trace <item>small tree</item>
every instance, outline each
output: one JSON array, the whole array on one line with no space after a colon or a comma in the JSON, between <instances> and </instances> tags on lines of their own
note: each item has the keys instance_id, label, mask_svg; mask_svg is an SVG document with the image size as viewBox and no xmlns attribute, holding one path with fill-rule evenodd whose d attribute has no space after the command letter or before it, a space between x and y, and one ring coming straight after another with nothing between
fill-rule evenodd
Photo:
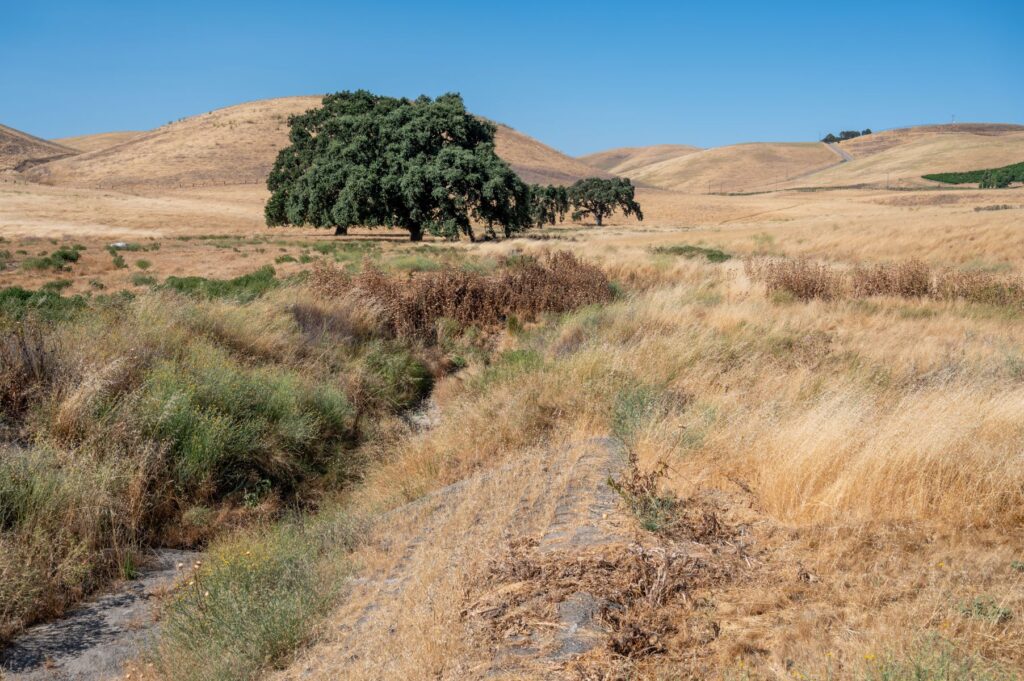
<instances>
[{"instance_id":1,"label":"small tree","mask_svg":"<svg viewBox=\"0 0 1024 681\"><path fill-rule=\"evenodd\" d=\"M597 226L601 226L604 218L619 209L627 216L634 215L642 222L643 218L640 206L634 199L635 188L627 178L604 179L595 177L581 180L572 185L568 190L568 200L573 209L572 220L578 220L588 215L593 215Z\"/></svg>"},{"instance_id":2,"label":"small tree","mask_svg":"<svg viewBox=\"0 0 1024 681\"><path fill-rule=\"evenodd\" d=\"M496 222L508 234L531 226L528 188L494 152L495 126L468 113L459 94L447 94L432 100L424 95L415 100L384 97L360 90L324 96L322 107L290 118L290 145L281 151L267 180L271 195L265 207L266 223L271 226L288 224L335 228L335 234L344 234L351 225L396 227L408 230L411 240L420 241L425 231L452 239L463 233L474 239L472 221L484 222L491 233Z\"/></svg>"},{"instance_id":3,"label":"small tree","mask_svg":"<svg viewBox=\"0 0 1024 681\"><path fill-rule=\"evenodd\" d=\"M563 186L549 185L545 186L533 185L531 189L531 219L533 224L538 227L563 221L570 208L568 190Z\"/></svg>"},{"instance_id":4,"label":"small tree","mask_svg":"<svg viewBox=\"0 0 1024 681\"><path fill-rule=\"evenodd\" d=\"M840 140L833 134L829 132L821 141L828 144L836 143Z\"/></svg>"}]
</instances>

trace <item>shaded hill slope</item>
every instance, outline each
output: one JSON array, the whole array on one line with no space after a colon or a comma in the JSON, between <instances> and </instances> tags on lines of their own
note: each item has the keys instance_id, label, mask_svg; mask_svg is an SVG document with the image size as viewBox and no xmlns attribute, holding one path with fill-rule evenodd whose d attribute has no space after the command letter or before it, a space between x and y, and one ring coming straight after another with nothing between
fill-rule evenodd
<instances>
[{"instance_id":1,"label":"shaded hill slope","mask_svg":"<svg viewBox=\"0 0 1024 681\"><path fill-rule=\"evenodd\" d=\"M34 164L77 154L77 150L58 143L42 139L16 129L0 125L0 171L11 170L21 170Z\"/></svg>"}]
</instances>

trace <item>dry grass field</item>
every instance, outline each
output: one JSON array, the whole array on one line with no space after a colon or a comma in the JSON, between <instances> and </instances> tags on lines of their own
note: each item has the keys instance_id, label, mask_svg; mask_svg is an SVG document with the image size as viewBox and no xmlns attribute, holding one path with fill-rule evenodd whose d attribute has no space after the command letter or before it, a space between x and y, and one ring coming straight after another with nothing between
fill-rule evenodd
<instances>
[{"instance_id":1,"label":"dry grass field","mask_svg":"<svg viewBox=\"0 0 1024 681\"><path fill-rule=\"evenodd\" d=\"M841 158L825 145L818 143L750 143L703 150L651 164L631 171L630 177L638 182L670 190L705 193L709 192L722 193L746 192L774 188L791 179L838 164Z\"/></svg>"},{"instance_id":2,"label":"dry grass field","mask_svg":"<svg viewBox=\"0 0 1024 681\"><path fill-rule=\"evenodd\" d=\"M643 147L616 148L579 157L579 160L586 164L620 176L628 176L631 172L644 166L698 152L700 148L688 145L666 144Z\"/></svg>"},{"instance_id":3,"label":"dry grass field","mask_svg":"<svg viewBox=\"0 0 1024 681\"><path fill-rule=\"evenodd\" d=\"M263 227L264 177L284 139L286 117L317 103L313 97L248 103L180 121L150 132L62 140L83 153L0 176L0 284L80 295L87 311L41 340L55 366L45 390L14 391L27 375L0 369L0 398L18 394L20 443L47 477L30 498L88 536L88 551L115 542L84 578L65 561L51 566L42 548L61 524L37 519L17 546L25 560L0 562L0 592L18 595L0 637L17 630L40 595L28 587L42 573L56 585L44 608L52 615L113 577L141 539L202 544L208 557L193 581L167 600L162 638L131 667L132 678L413 679L1013 679L1024 674L1024 234L1024 191L920 186L886 190L883 176L990 167L1022 160L1022 133L1013 127L933 127L881 133L843 144L855 160L845 163L823 144L752 144L705 150L673 147L616 150L574 160L518 132L499 127L497 151L530 181L567 183L586 175L622 172L638 182L644 222L612 217L603 228L567 223L501 242L409 244L400 232L354 230L341 239L323 231ZM238 494L220 486L224 468L197 484L192 466L213 466L214 453L238 442L257 448L259 466ZM102 506L137 520L115 529L79 512L86 478L101 489ZM272 278L168 284L169 276L230 280L270 265ZM487 306L443 306L444 294L456 289ZM0 469L0 528L18 527L5 511L6 469ZM323 438L336 440L344 460L323 466ZM745 195L707 194L707 183L749 192ZM61 471L91 472L64 490ZM243 414L259 414L257 432L242 431ZM113 438L125 445L108 457L99 445ZM301 508L307 516L280 521L282 508ZM151 514L138 498L159 489ZM496 295L498 283L519 293L513 301Z\"/></svg>"},{"instance_id":4,"label":"dry grass field","mask_svg":"<svg viewBox=\"0 0 1024 681\"><path fill-rule=\"evenodd\" d=\"M57 139L53 141L81 152L88 152L101 150L127 142L146 133L138 131L121 131L117 132L102 133Z\"/></svg>"}]
</instances>

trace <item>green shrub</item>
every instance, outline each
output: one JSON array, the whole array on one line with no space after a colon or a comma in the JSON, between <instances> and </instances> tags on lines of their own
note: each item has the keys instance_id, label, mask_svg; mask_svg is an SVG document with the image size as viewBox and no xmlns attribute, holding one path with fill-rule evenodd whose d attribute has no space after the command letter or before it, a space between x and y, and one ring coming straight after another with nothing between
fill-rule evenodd
<instances>
[{"instance_id":1,"label":"green shrub","mask_svg":"<svg viewBox=\"0 0 1024 681\"><path fill-rule=\"evenodd\" d=\"M28 316L33 316L46 320L59 320L68 318L85 307L85 299L80 296L62 297L58 291L50 290L31 291L16 286L0 289L0 320L19 321Z\"/></svg>"},{"instance_id":2,"label":"green shrub","mask_svg":"<svg viewBox=\"0 0 1024 681\"><path fill-rule=\"evenodd\" d=\"M297 262L297 260L294 256L287 254L275 257L275 264L280 264L293 262Z\"/></svg>"},{"instance_id":3,"label":"green shrub","mask_svg":"<svg viewBox=\"0 0 1024 681\"><path fill-rule=\"evenodd\" d=\"M373 403L394 411L401 411L412 407L429 394L433 384L433 379L427 367L403 346L390 343L378 343L373 345L365 358L366 378L364 390Z\"/></svg>"},{"instance_id":4,"label":"green shrub","mask_svg":"<svg viewBox=\"0 0 1024 681\"><path fill-rule=\"evenodd\" d=\"M251 273L227 280L211 279L196 276L186 277L167 277L162 287L190 296L207 299L228 298L246 302L256 299L281 284L275 277L275 269L271 266L267 265Z\"/></svg>"},{"instance_id":5,"label":"green shrub","mask_svg":"<svg viewBox=\"0 0 1024 681\"><path fill-rule=\"evenodd\" d=\"M140 259L136 261L136 267L144 271L150 268L153 264L148 260L144 259Z\"/></svg>"},{"instance_id":6,"label":"green shrub","mask_svg":"<svg viewBox=\"0 0 1024 681\"><path fill-rule=\"evenodd\" d=\"M342 443L351 437L353 411L341 390L329 385L313 386L294 372L270 367L256 368L241 366L224 351L206 344L195 344L181 361L165 360L156 363L146 378L139 404L145 434L167 444L177 488L190 499L217 498L246 490L266 479L282 496L289 496L304 478L325 470Z\"/></svg>"},{"instance_id":7,"label":"green shrub","mask_svg":"<svg viewBox=\"0 0 1024 681\"><path fill-rule=\"evenodd\" d=\"M130 278L131 283L135 286L151 286L155 285L157 281L155 277L150 275L146 275L141 273L133 273Z\"/></svg>"},{"instance_id":8,"label":"green shrub","mask_svg":"<svg viewBox=\"0 0 1024 681\"><path fill-rule=\"evenodd\" d=\"M42 270L46 269L61 270L65 270L70 268L70 264L77 262L80 258L80 250L84 250L84 247L76 246L71 247L62 247L53 252L48 255L30 258L25 259L20 266L24 269L31 270Z\"/></svg>"}]
</instances>

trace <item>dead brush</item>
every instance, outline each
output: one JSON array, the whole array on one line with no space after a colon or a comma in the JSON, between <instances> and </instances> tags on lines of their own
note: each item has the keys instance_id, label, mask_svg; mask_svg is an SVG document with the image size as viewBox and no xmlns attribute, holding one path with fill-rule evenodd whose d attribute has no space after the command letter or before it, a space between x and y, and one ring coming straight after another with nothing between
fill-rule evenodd
<instances>
[{"instance_id":1,"label":"dead brush","mask_svg":"<svg viewBox=\"0 0 1024 681\"><path fill-rule=\"evenodd\" d=\"M921 260L913 259L901 263L854 267L851 273L852 294L857 297L880 296L894 296L908 298L928 296L932 289L932 275L931 268Z\"/></svg>"},{"instance_id":2,"label":"dead brush","mask_svg":"<svg viewBox=\"0 0 1024 681\"><path fill-rule=\"evenodd\" d=\"M632 514L636 517L643 528L651 532L671 532L679 522L679 510L682 502L673 495L665 494L659 490L659 482L668 474L668 465L663 461L650 472L642 472L637 465L635 455L631 454L629 471L620 481L610 477L606 483L618 494Z\"/></svg>"},{"instance_id":3,"label":"dead brush","mask_svg":"<svg viewBox=\"0 0 1024 681\"><path fill-rule=\"evenodd\" d=\"M29 325L18 325L0 337L0 415L6 420L16 420L22 417L37 395L46 390L55 378L58 370L56 355L50 341L40 328Z\"/></svg>"},{"instance_id":4,"label":"dead brush","mask_svg":"<svg viewBox=\"0 0 1024 681\"><path fill-rule=\"evenodd\" d=\"M937 274L932 292L933 297L940 300L951 300L960 299L981 304L1008 307L1024 307L1024 281L1015 277L1002 277L986 272L956 270L948 269Z\"/></svg>"},{"instance_id":5,"label":"dead brush","mask_svg":"<svg viewBox=\"0 0 1024 681\"><path fill-rule=\"evenodd\" d=\"M710 562L694 557L689 550L670 543L656 546L615 545L596 550L547 553L540 550L536 541L519 539L509 543L504 555L490 562L483 584L483 593L474 595L462 613L478 636L499 647L511 640L528 640L541 648L555 630L551 625L559 619L559 605L582 594L596 603L595 620L605 632L604 645L577 660L586 668L588 660L605 654L635 660L669 653L681 622L686 622L693 603L689 595L694 590L729 581L736 571L723 554Z\"/></svg>"},{"instance_id":6,"label":"dead brush","mask_svg":"<svg viewBox=\"0 0 1024 681\"><path fill-rule=\"evenodd\" d=\"M768 293L788 293L798 300L807 301L814 299L831 300L841 296L844 289L843 276L828 265L815 263L803 258L794 260L774 258L749 258L744 261L745 272L752 280L765 283Z\"/></svg>"},{"instance_id":7,"label":"dead brush","mask_svg":"<svg viewBox=\"0 0 1024 681\"><path fill-rule=\"evenodd\" d=\"M555 251L536 258L509 258L497 273L487 275L447 266L439 270L406 275L390 275L367 260L359 273L352 275L328 265L320 265L315 268L310 282L312 288L320 297L333 298L348 295L360 297L379 311L382 325L393 337L414 338L427 342L436 342L438 321L449 318L464 328L470 326L490 328L502 325L511 317L531 321L541 314L565 312L582 306L611 300L613 293L606 275L598 267L582 261L570 252Z\"/></svg>"}]
</instances>

